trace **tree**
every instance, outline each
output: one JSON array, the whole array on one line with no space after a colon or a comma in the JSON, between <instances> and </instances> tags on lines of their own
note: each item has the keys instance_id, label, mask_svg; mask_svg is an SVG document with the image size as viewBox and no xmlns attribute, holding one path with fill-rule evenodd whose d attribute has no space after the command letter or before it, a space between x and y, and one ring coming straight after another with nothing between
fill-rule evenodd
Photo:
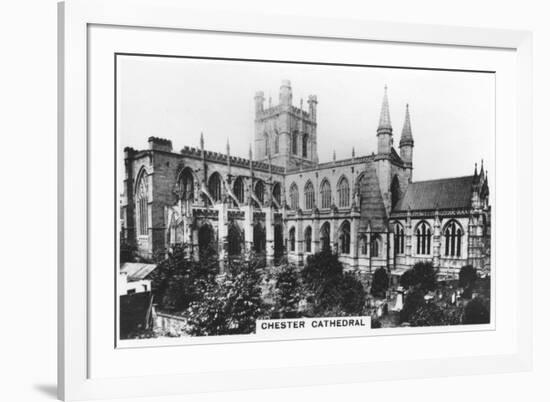
<instances>
[{"instance_id":1,"label":"tree","mask_svg":"<svg viewBox=\"0 0 550 402\"><path fill-rule=\"evenodd\" d=\"M436 277L436 273L432 263L430 262L419 262L414 265L412 269L414 272L414 277L416 281L414 285L418 287L425 292L430 291L434 291L437 286Z\"/></svg>"},{"instance_id":2,"label":"tree","mask_svg":"<svg viewBox=\"0 0 550 402\"><path fill-rule=\"evenodd\" d=\"M488 324L490 321L490 313L488 303L485 303L482 299L478 298L474 298L465 305L464 311L463 324Z\"/></svg>"},{"instance_id":3,"label":"tree","mask_svg":"<svg viewBox=\"0 0 550 402\"><path fill-rule=\"evenodd\" d=\"M189 333L194 336L237 334L249 334L255 332L255 323L257 319L267 317L267 309L262 299L261 278L260 270L256 261L234 261L228 264L227 272L212 282L207 283L203 296L200 300L191 303L187 311Z\"/></svg>"},{"instance_id":4,"label":"tree","mask_svg":"<svg viewBox=\"0 0 550 402\"><path fill-rule=\"evenodd\" d=\"M461 268L459 275L459 286L464 288L463 297L467 298L471 297L472 290L475 283L478 278L476 269L471 265L466 265Z\"/></svg>"},{"instance_id":5,"label":"tree","mask_svg":"<svg viewBox=\"0 0 550 402\"><path fill-rule=\"evenodd\" d=\"M343 265L339 260L337 255L333 254L330 250L324 250L309 256L302 271L302 276L304 283L309 289L315 293L322 293L327 285L335 280L338 280L343 274Z\"/></svg>"},{"instance_id":6,"label":"tree","mask_svg":"<svg viewBox=\"0 0 550 402\"><path fill-rule=\"evenodd\" d=\"M404 272L400 279L400 284L403 288L407 289L414 286L418 283L418 280L416 276L416 272L411 268Z\"/></svg>"},{"instance_id":7,"label":"tree","mask_svg":"<svg viewBox=\"0 0 550 402\"><path fill-rule=\"evenodd\" d=\"M408 322L411 318L417 311L419 309L425 305L424 293L421 289L417 288L413 288L406 294L405 301L402 309L400 313L400 322Z\"/></svg>"},{"instance_id":8,"label":"tree","mask_svg":"<svg viewBox=\"0 0 550 402\"><path fill-rule=\"evenodd\" d=\"M285 318L296 316L299 303L303 296L302 286L300 280L299 274L297 270L293 265L287 264L275 275L275 292L274 299L275 303L274 310Z\"/></svg>"},{"instance_id":9,"label":"tree","mask_svg":"<svg viewBox=\"0 0 550 402\"><path fill-rule=\"evenodd\" d=\"M366 298L364 288L360 280L352 272L345 272L338 286L341 295L340 306L345 313L349 315L359 315L363 313Z\"/></svg>"},{"instance_id":10,"label":"tree","mask_svg":"<svg viewBox=\"0 0 550 402\"><path fill-rule=\"evenodd\" d=\"M379 297L384 297L387 290L389 286L389 277L385 268L378 268L374 273L373 279L371 287L371 295Z\"/></svg>"}]
</instances>

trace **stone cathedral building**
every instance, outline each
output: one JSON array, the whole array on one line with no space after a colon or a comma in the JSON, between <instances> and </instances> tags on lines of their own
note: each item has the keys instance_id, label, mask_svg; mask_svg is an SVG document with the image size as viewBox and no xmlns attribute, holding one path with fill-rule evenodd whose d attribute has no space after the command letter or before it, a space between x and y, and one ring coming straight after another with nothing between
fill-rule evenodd
<instances>
[{"instance_id":1,"label":"stone cathedral building","mask_svg":"<svg viewBox=\"0 0 550 402\"><path fill-rule=\"evenodd\" d=\"M356 155L354 150L350 158L319 162L317 152L318 139L317 132L317 96L309 95L306 109L301 100L298 108L293 102L290 82L285 80L281 84L278 105L266 104L262 91L255 94L255 127L254 144L246 158L231 155L228 143L226 153L207 151L202 133L199 148L185 146L180 152L173 151L171 140L150 137L147 150L125 149L125 176L121 210L122 240L134 247L144 260L162 258L175 244L186 244L190 258L199 259L202 252L217 253L220 262L252 250L270 265L277 264L283 257L302 266L308 255L326 248L337 254L345 266L369 275L381 266L398 275L418 261L432 261L441 275L456 275L462 266L470 264L488 273L490 257L490 212L487 174L483 167L466 176L417 182L413 180L413 154L415 145L408 107L397 149L394 144L394 133L386 88L377 131L377 150L369 155Z\"/></svg>"}]
</instances>

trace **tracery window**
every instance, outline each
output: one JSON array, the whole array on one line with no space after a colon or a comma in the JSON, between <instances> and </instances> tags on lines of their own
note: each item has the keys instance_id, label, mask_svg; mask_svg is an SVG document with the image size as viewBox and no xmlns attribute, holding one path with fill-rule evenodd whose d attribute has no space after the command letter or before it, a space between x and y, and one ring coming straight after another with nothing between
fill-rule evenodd
<instances>
[{"instance_id":1,"label":"tracery window","mask_svg":"<svg viewBox=\"0 0 550 402\"><path fill-rule=\"evenodd\" d=\"M342 177L338 185L338 192L339 204L338 202L339 207L348 207L350 203L350 189L349 182L346 177Z\"/></svg>"},{"instance_id":2,"label":"tracery window","mask_svg":"<svg viewBox=\"0 0 550 402\"><path fill-rule=\"evenodd\" d=\"M298 209L299 205L299 192L298 187L296 183L292 183L291 187L289 192L290 204L291 209L296 210Z\"/></svg>"},{"instance_id":3,"label":"tracery window","mask_svg":"<svg viewBox=\"0 0 550 402\"><path fill-rule=\"evenodd\" d=\"M180 188L181 196L183 200L193 200L194 196L194 180L192 172L189 168L185 168L182 173L180 179Z\"/></svg>"},{"instance_id":4,"label":"tracery window","mask_svg":"<svg viewBox=\"0 0 550 402\"><path fill-rule=\"evenodd\" d=\"M240 204L244 202L245 187L244 184L242 177L237 177L234 183L233 189L234 193Z\"/></svg>"},{"instance_id":5,"label":"tracery window","mask_svg":"<svg viewBox=\"0 0 550 402\"><path fill-rule=\"evenodd\" d=\"M312 248L312 229L309 225L305 230L304 236L306 252L311 252Z\"/></svg>"},{"instance_id":6,"label":"tracery window","mask_svg":"<svg viewBox=\"0 0 550 402\"><path fill-rule=\"evenodd\" d=\"M398 254L403 254L404 252L404 229L402 225L398 223L397 222L395 226L394 241L395 253Z\"/></svg>"},{"instance_id":7,"label":"tracery window","mask_svg":"<svg viewBox=\"0 0 550 402\"><path fill-rule=\"evenodd\" d=\"M255 186L255 194L257 198L263 206L265 195L265 186L263 182L264 181L258 181Z\"/></svg>"},{"instance_id":8,"label":"tracery window","mask_svg":"<svg viewBox=\"0 0 550 402\"><path fill-rule=\"evenodd\" d=\"M208 189L210 194L215 202L216 202L220 201L222 197L221 184L221 178L219 174L220 173L214 172L210 177L208 184Z\"/></svg>"},{"instance_id":9,"label":"tracery window","mask_svg":"<svg viewBox=\"0 0 550 402\"><path fill-rule=\"evenodd\" d=\"M136 223L137 221L138 231L139 235L144 236L148 235L148 204L147 183L147 179L146 174L142 174L139 180L136 192L136 208L137 216Z\"/></svg>"},{"instance_id":10,"label":"tracery window","mask_svg":"<svg viewBox=\"0 0 550 402\"><path fill-rule=\"evenodd\" d=\"M295 233L295 229L296 228L292 227L289 232L290 251L294 252L295 251L296 241Z\"/></svg>"},{"instance_id":11,"label":"tracery window","mask_svg":"<svg viewBox=\"0 0 550 402\"><path fill-rule=\"evenodd\" d=\"M367 255L368 253L368 246L367 237L364 235L362 235L360 239L360 246L361 254L363 255Z\"/></svg>"},{"instance_id":12,"label":"tracery window","mask_svg":"<svg viewBox=\"0 0 550 402\"><path fill-rule=\"evenodd\" d=\"M348 221L344 221L344 222L341 227L340 232L340 245L341 253L344 254L349 254L350 252L350 224Z\"/></svg>"},{"instance_id":13,"label":"tracery window","mask_svg":"<svg viewBox=\"0 0 550 402\"><path fill-rule=\"evenodd\" d=\"M417 227L416 232L416 255L427 255L431 254L431 230L429 225L425 222L421 222Z\"/></svg>"},{"instance_id":14,"label":"tracery window","mask_svg":"<svg viewBox=\"0 0 550 402\"><path fill-rule=\"evenodd\" d=\"M305 209L313 209L315 202L315 197L313 184L309 180L306 185L304 190L305 198Z\"/></svg>"},{"instance_id":15,"label":"tracery window","mask_svg":"<svg viewBox=\"0 0 550 402\"><path fill-rule=\"evenodd\" d=\"M457 221L452 221L447 224L444 231L445 243L445 256L460 257L461 253L462 237L463 233L461 228Z\"/></svg>"},{"instance_id":16,"label":"tracery window","mask_svg":"<svg viewBox=\"0 0 550 402\"><path fill-rule=\"evenodd\" d=\"M331 206L331 188L330 184L328 180L324 180L321 185L321 208L330 208Z\"/></svg>"},{"instance_id":17,"label":"tracery window","mask_svg":"<svg viewBox=\"0 0 550 402\"><path fill-rule=\"evenodd\" d=\"M380 244L381 240L379 235L376 234L371 237L371 257L379 257L380 249Z\"/></svg>"}]
</instances>

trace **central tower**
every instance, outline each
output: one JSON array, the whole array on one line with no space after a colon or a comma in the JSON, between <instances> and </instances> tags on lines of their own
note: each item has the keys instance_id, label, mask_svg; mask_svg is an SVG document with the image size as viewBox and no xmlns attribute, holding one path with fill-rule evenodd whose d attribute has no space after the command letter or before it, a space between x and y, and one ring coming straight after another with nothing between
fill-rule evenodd
<instances>
[{"instance_id":1,"label":"central tower","mask_svg":"<svg viewBox=\"0 0 550 402\"><path fill-rule=\"evenodd\" d=\"M272 164L288 168L316 166L318 164L316 123L317 105L317 97L313 95L308 96L308 110L303 110L303 100L300 100L300 107L293 106L291 84L289 80L283 80L280 87L278 105L271 105L271 98L266 109L264 106L265 100L263 91L257 92L255 96L255 151L254 158L259 161L268 162L271 157Z\"/></svg>"}]
</instances>

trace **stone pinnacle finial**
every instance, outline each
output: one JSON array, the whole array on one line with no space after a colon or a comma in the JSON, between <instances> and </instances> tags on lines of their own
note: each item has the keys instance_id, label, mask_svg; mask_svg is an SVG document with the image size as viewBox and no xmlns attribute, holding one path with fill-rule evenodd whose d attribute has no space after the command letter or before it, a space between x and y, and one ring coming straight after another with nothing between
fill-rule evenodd
<instances>
[{"instance_id":1,"label":"stone pinnacle finial","mask_svg":"<svg viewBox=\"0 0 550 402\"><path fill-rule=\"evenodd\" d=\"M355 158L355 147L352 147L352 158Z\"/></svg>"},{"instance_id":2,"label":"stone pinnacle finial","mask_svg":"<svg viewBox=\"0 0 550 402\"><path fill-rule=\"evenodd\" d=\"M384 93L381 111L379 123L378 131L392 131L391 121L390 117L389 108L389 104L387 90L387 84L384 88Z\"/></svg>"},{"instance_id":3,"label":"stone pinnacle finial","mask_svg":"<svg viewBox=\"0 0 550 402\"><path fill-rule=\"evenodd\" d=\"M230 149L229 138L227 138L226 145L226 152L228 156L230 153Z\"/></svg>"},{"instance_id":4,"label":"stone pinnacle finial","mask_svg":"<svg viewBox=\"0 0 550 402\"><path fill-rule=\"evenodd\" d=\"M204 136L202 131L201 130L200 141L200 146L203 151L204 148Z\"/></svg>"},{"instance_id":5,"label":"stone pinnacle finial","mask_svg":"<svg viewBox=\"0 0 550 402\"><path fill-rule=\"evenodd\" d=\"M400 144L400 146L407 145L413 145L413 139L410 118L409 105L407 102L406 106L406 110L405 119L401 135Z\"/></svg>"},{"instance_id":6,"label":"stone pinnacle finial","mask_svg":"<svg viewBox=\"0 0 550 402\"><path fill-rule=\"evenodd\" d=\"M475 164L474 176L477 177L477 161Z\"/></svg>"}]
</instances>

